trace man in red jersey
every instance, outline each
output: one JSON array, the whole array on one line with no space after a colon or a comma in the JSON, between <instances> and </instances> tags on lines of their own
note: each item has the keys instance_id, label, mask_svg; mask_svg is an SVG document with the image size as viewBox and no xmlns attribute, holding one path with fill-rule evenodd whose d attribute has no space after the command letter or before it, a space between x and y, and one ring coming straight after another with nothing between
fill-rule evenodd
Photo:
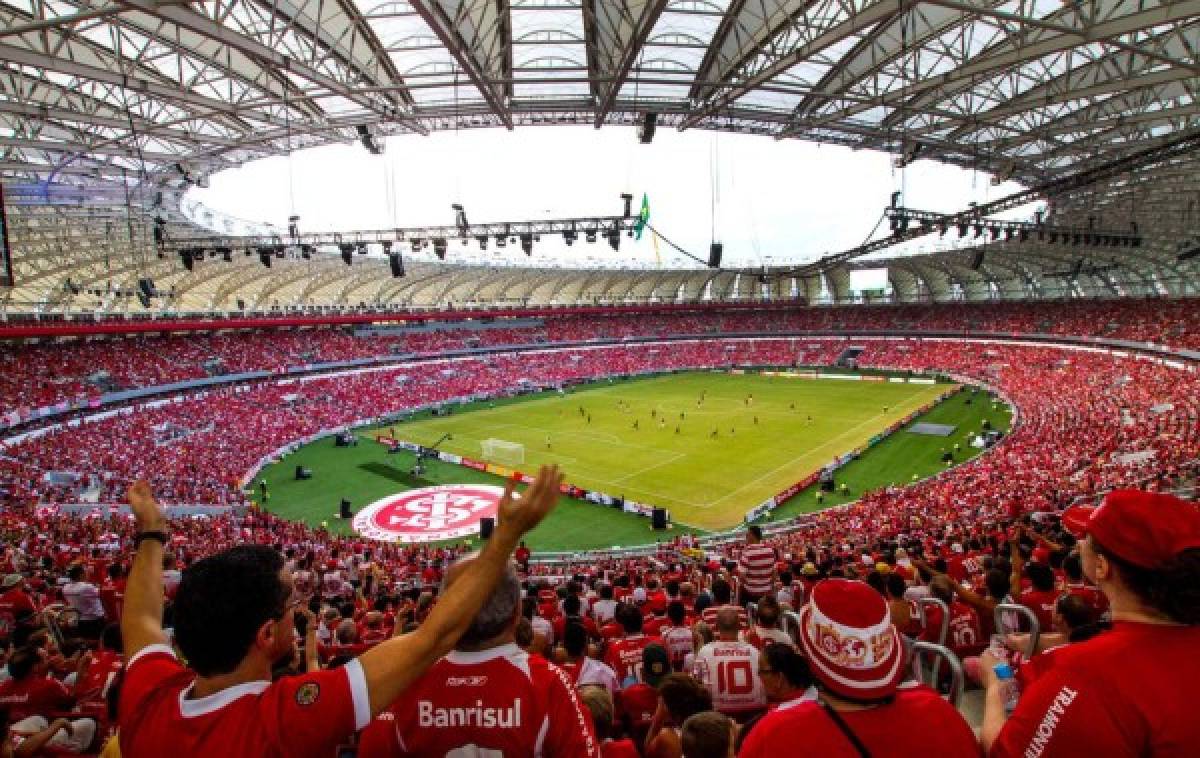
<instances>
[{"instance_id":1,"label":"man in red jersey","mask_svg":"<svg viewBox=\"0 0 1200 758\"><path fill-rule=\"evenodd\" d=\"M740 592L739 605L744 606L749 603L755 603L774 588L776 553L774 549L762 541L763 535L761 527L752 525L747 528L746 543L741 552L738 563L738 572L740 580Z\"/></svg>"},{"instance_id":2,"label":"man in red jersey","mask_svg":"<svg viewBox=\"0 0 1200 758\"><path fill-rule=\"evenodd\" d=\"M1053 663L1023 692L1013 713L1006 717L1003 690L995 677L990 654L984 654L982 668L988 691L980 740L992 756L1154 756L1158 758L1193 757L1200 742L1200 724L1189 696L1200 676L1200 608L1200 512L1194 504L1170 495L1125 490L1108 493L1099 507L1076 506L1063 513L1063 524L1084 538L1080 544L1084 572L1109 599L1113 629L1054 651L1048 662Z\"/></svg>"},{"instance_id":3,"label":"man in red jersey","mask_svg":"<svg viewBox=\"0 0 1200 758\"><path fill-rule=\"evenodd\" d=\"M979 654L987 644L988 640L984 638L978 613L972 607L956 598L952 580L947 575L938 575L930 582L931 595L946 604L949 611L949 620L947 624L947 634L944 644L961 658ZM931 604L926 610L926 625L921 636L922 640L938 643L943 620L941 608Z\"/></svg>"},{"instance_id":4,"label":"man in red jersey","mask_svg":"<svg viewBox=\"0 0 1200 758\"><path fill-rule=\"evenodd\" d=\"M1053 571L1048 564L1037 562L1031 562L1025 566L1025 574L1030 579L1032 586L1029 590L1022 592L1018 598L1018 603L1028 608L1035 614L1041 630L1051 630L1053 623L1055 605L1060 594L1055 588L1055 577Z\"/></svg>"},{"instance_id":5,"label":"man in red jersey","mask_svg":"<svg viewBox=\"0 0 1200 758\"><path fill-rule=\"evenodd\" d=\"M607 643L604 660L614 671L621 686L625 687L639 679L640 675L638 670L642 663L642 651L653 639L645 636L642 632L643 616L633 604L623 603L616 609L615 620L622 626L623 636L612 640Z\"/></svg>"},{"instance_id":6,"label":"man in red jersey","mask_svg":"<svg viewBox=\"0 0 1200 758\"><path fill-rule=\"evenodd\" d=\"M515 644L515 629L521 616L519 580L511 564L499 586L475 616L454 650L441 659L371 723L361 736L358 758L382 758L392 756L461 756L599 758L600 753L590 717L579 701L573 683L561 669L543 660L532 659ZM473 571L472 558L455 563L447 574L443 592L447 591Z\"/></svg>"},{"instance_id":7,"label":"man in red jersey","mask_svg":"<svg viewBox=\"0 0 1200 758\"><path fill-rule=\"evenodd\" d=\"M686 609L680 601L674 601L667 605L668 625L660 628L660 635L662 642L670 657L671 666L674 671L682 671L684 662L688 655L695 652L695 641L693 631L686 623Z\"/></svg>"},{"instance_id":8,"label":"man in red jersey","mask_svg":"<svg viewBox=\"0 0 1200 758\"><path fill-rule=\"evenodd\" d=\"M423 624L412 633L386 641L340 668L271 680L271 666L293 654L295 637L291 582L281 554L264 547L240 546L197 562L184 574L175 603L175 640L192 670L182 667L162 630L162 558L166 521L145 481L137 482L128 493L137 524L136 553L128 583L122 619L122 634L128 659L119 706L120 748L125 756L251 755L325 758L405 690L459 639L502 575L517 541L555 506L561 476L556 467L543 467L533 485L518 499L510 482L499 504L499 525L465 576L446 591Z\"/></svg>"},{"instance_id":9,"label":"man in red jersey","mask_svg":"<svg viewBox=\"0 0 1200 758\"><path fill-rule=\"evenodd\" d=\"M858 758L863 755L905 757L934 755L955 758L978 755L978 745L971 729L957 711L933 690L923 686L899 686L906 670L903 642L891 621L883 596L862 582L831 578L815 585L810 602L800 613L800 640L818 687L820 699L770 711L753 728L738 754L742 758L772 758L784 754L821 756L825 758ZM795 741L802 735L802 745Z\"/></svg>"}]
</instances>

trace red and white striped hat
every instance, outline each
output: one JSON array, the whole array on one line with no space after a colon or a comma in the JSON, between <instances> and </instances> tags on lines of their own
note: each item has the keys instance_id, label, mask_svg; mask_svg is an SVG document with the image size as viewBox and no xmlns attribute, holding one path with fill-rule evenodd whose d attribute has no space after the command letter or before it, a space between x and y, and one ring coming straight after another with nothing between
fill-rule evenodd
<instances>
[{"instance_id":1,"label":"red and white striped hat","mask_svg":"<svg viewBox=\"0 0 1200 758\"><path fill-rule=\"evenodd\" d=\"M891 622L887 605L879 593L864 583L842 579L827 579L815 585L809 602L800 612L801 631L800 640L814 675L833 694L857 700L876 700L892 695L904 675L904 648L898 632Z\"/></svg>"}]
</instances>

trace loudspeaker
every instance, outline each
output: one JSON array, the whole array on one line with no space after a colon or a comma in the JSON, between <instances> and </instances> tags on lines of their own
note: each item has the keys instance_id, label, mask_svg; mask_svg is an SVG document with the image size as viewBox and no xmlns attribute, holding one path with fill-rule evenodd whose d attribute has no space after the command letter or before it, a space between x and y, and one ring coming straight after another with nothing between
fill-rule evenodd
<instances>
[{"instance_id":1,"label":"loudspeaker","mask_svg":"<svg viewBox=\"0 0 1200 758\"><path fill-rule=\"evenodd\" d=\"M483 517L480 521L480 537L483 539L489 539L493 534L495 526L495 518L491 517Z\"/></svg>"},{"instance_id":2,"label":"loudspeaker","mask_svg":"<svg viewBox=\"0 0 1200 758\"><path fill-rule=\"evenodd\" d=\"M140 292L148 298L154 296L156 293L153 281L149 278L140 278L138 281L138 287Z\"/></svg>"},{"instance_id":3,"label":"loudspeaker","mask_svg":"<svg viewBox=\"0 0 1200 758\"><path fill-rule=\"evenodd\" d=\"M405 272L402 257L399 253L393 253L389 255L389 260L391 275L395 278L401 278L405 276Z\"/></svg>"},{"instance_id":4,"label":"loudspeaker","mask_svg":"<svg viewBox=\"0 0 1200 758\"><path fill-rule=\"evenodd\" d=\"M650 144L656 131L657 114L652 112L643 114L643 118L638 130L639 141L643 144Z\"/></svg>"},{"instance_id":5,"label":"loudspeaker","mask_svg":"<svg viewBox=\"0 0 1200 758\"><path fill-rule=\"evenodd\" d=\"M351 502L347 499L343 498L340 503L339 508L339 516L343 519L349 519L352 517L351 508Z\"/></svg>"},{"instance_id":6,"label":"loudspeaker","mask_svg":"<svg viewBox=\"0 0 1200 758\"><path fill-rule=\"evenodd\" d=\"M971 270L978 270L984 261L985 254L985 250L981 248L975 251L971 264Z\"/></svg>"},{"instance_id":7,"label":"loudspeaker","mask_svg":"<svg viewBox=\"0 0 1200 758\"><path fill-rule=\"evenodd\" d=\"M715 242L708 246L708 268L721 268L721 255L725 250L725 246L719 242Z\"/></svg>"},{"instance_id":8,"label":"loudspeaker","mask_svg":"<svg viewBox=\"0 0 1200 758\"><path fill-rule=\"evenodd\" d=\"M663 530L667 528L667 511L663 508L654 508L652 511L651 524L653 529L658 530Z\"/></svg>"}]
</instances>

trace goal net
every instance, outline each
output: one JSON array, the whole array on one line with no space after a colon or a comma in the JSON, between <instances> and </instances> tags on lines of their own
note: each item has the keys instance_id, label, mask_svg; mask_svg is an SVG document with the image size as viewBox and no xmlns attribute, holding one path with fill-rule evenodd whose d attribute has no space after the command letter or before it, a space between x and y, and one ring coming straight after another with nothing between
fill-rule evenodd
<instances>
[{"instance_id":1,"label":"goal net","mask_svg":"<svg viewBox=\"0 0 1200 758\"><path fill-rule=\"evenodd\" d=\"M525 463L525 449L523 444L494 438L481 440L482 457L487 461L509 465L516 465Z\"/></svg>"}]
</instances>

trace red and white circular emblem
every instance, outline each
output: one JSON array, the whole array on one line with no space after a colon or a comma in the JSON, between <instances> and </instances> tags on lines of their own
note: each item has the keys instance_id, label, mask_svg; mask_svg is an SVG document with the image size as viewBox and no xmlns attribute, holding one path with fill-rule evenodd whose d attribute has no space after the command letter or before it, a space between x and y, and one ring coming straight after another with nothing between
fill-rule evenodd
<instances>
[{"instance_id":1,"label":"red and white circular emblem","mask_svg":"<svg viewBox=\"0 0 1200 758\"><path fill-rule=\"evenodd\" d=\"M499 501L503 494L503 488L489 485L445 485L411 490L386 497L366 506L354 516L353 526L358 533L369 538L383 541L408 543L429 542L460 538L480 532L480 520L485 517L496 517Z\"/></svg>"}]
</instances>

